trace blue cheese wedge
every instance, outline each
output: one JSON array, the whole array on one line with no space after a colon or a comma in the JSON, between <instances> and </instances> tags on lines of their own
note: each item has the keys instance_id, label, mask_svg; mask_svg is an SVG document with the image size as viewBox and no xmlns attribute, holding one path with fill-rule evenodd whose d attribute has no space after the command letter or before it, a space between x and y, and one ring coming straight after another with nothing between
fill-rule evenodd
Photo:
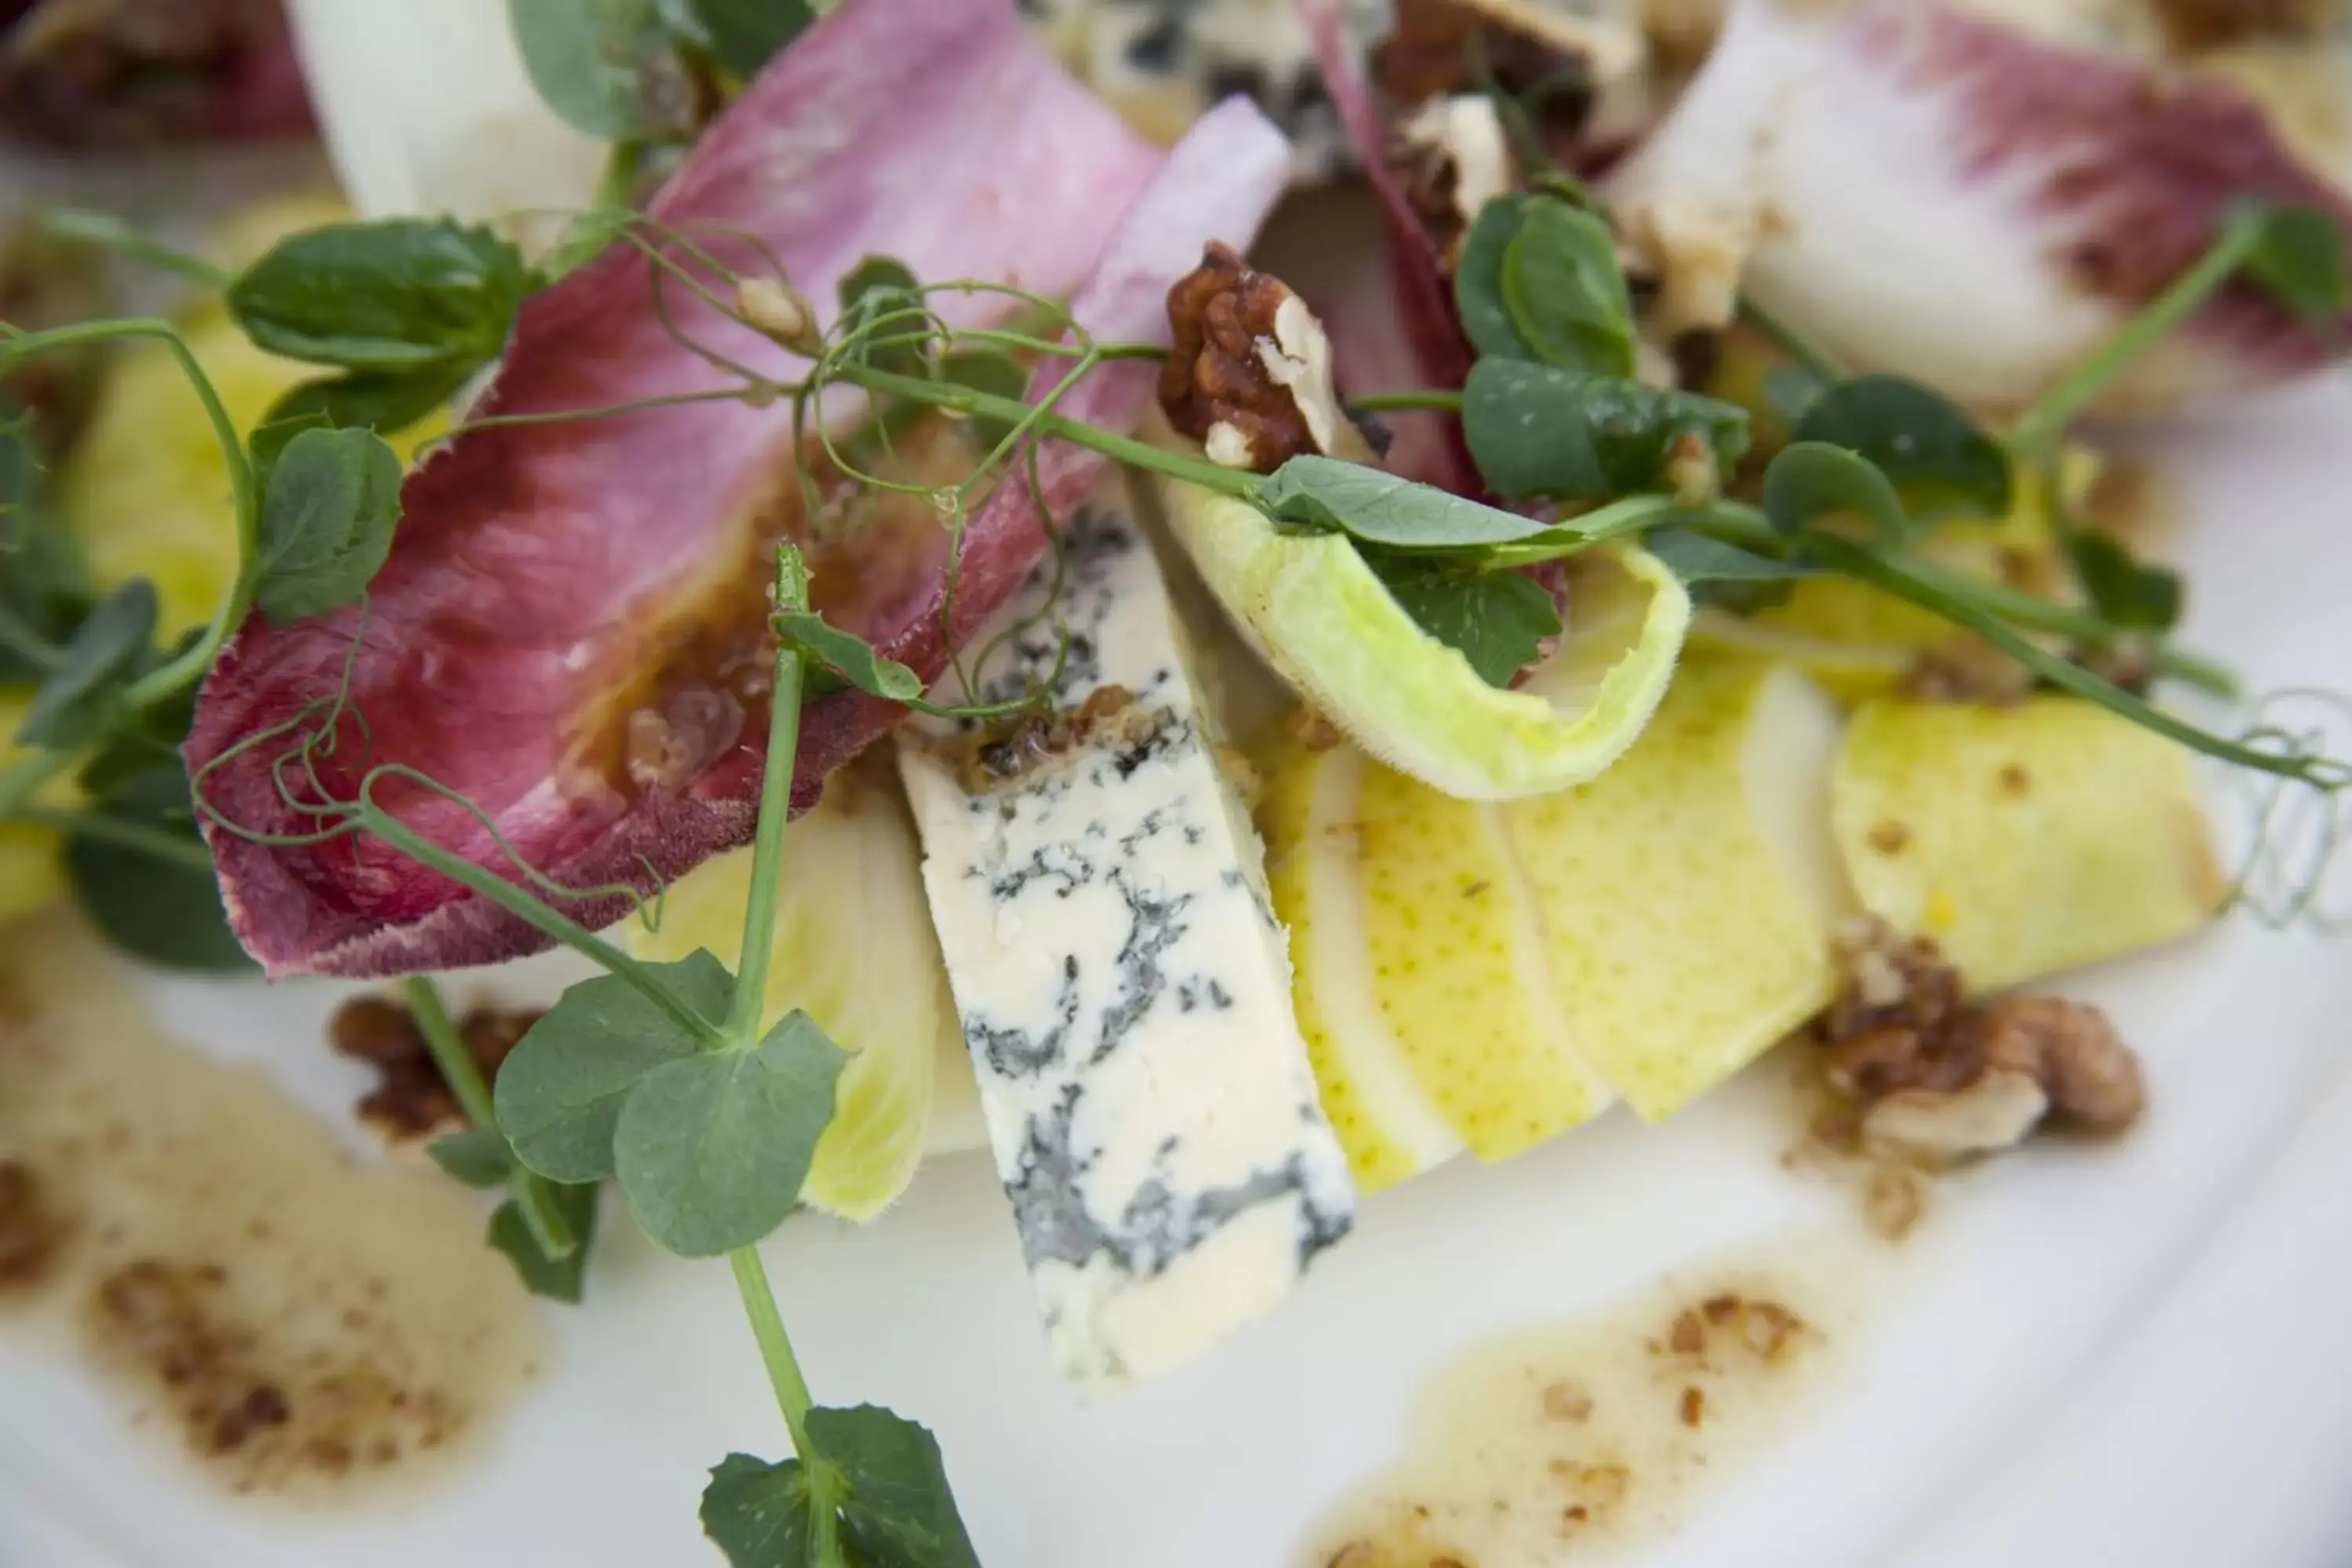
<instances>
[{"instance_id":1,"label":"blue cheese wedge","mask_svg":"<svg viewBox=\"0 0 2352 1568\"><path fill-rule=\"evenodd\" d=\"M1286 946L1265 890L1261 847L1223 771L1159 565L1120 489L1102 492L1066 527L1060 572L1047 562L1010 607L1011 634L971 673L973 700L993 703L1050 683L1055 706L1009 728L920 719L900 731L899 758L925 849L924 880L977 1079L982 1111L1056 1359L1076 1382L1112 1388L1171 1369L1281 1302L1314 1257L1349 1231L1356 1201L1345 1157L1321 1109L1293 1007ZM953 675L936 700L968 700Z\"/></svg>"}]
</instances>

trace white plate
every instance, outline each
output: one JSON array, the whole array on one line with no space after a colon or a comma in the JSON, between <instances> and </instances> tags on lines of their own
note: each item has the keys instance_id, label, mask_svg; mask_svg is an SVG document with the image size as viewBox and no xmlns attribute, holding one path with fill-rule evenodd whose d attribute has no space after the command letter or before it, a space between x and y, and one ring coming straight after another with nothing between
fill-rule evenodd
<instances>
[{"instance_id":1,"label":"white plate","mask_svg":"<svg viewBox=\"0 0 2352 1568\"><path fill-rule=\"evenodd\" d=\"M1951 1188L1839 1351L1840 1377L1755 1463L1696 1497L1684 1529L1639 1557L1646 1564L2071 1563L2339 1565L2352 1558L2352 1363L2339 1318L2352 1283L2351 976L2339 948L2237 921L2179 948L2084 975L2066 991L2110 1005L2151 1065L2153 1114L2120 1148L2033 1147ZM1659 1130L1620 1116L1501 1168L1459 1164L1378 1200L1286 1310L1198 1366L1099 1408L1080 1408L1047 1363L1005 1209L984 1161L936 1163L886 1222L861 1233L803 1216L769 1244L769 1265L819 1399L884 1402L935 1428L982 1558L998 1568L1164 1568L1294 1563L1313 1519L1394 1454L1427 1371L1496 1331L1577 1319L1672 1270L1793 1245L1849 1208L1850 1197L1778 1167L1791 1130L1786 1089L1767 1068ZM304 1517L222 1496L162 1442L131 1433L116 1394L32 1342L0 1338L0 1564L7 1568L355 1568L422 1563L630 1567L708 1561L694 1516L704 1469L732 1447L775 1454L784 1441L725 1268L662 1259L619 1223L591 1273L589 1308L558 1315L555 1364L457 1479L396 1506ZM2352 683L2351 389L2339 380L2159 437L2191 487L2192 641L2245 670L2255 687ZM153 984L174 1025L214 1051L264 1058L306 1104L340 1117L359 1079L319 1044L335 987ZM2244 813L2217 796L2226 832Z\"/></svg>"}]
</instances>

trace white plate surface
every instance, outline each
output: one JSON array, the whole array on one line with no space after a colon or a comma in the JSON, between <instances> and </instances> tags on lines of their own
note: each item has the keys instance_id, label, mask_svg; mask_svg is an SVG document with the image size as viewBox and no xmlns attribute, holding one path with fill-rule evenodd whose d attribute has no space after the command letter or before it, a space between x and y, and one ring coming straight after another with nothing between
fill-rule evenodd
<instances>
[{"instance_id":1,"label":"white plate surface","mask_svg":"<svg viewBox=\"0 0 2352 1568\"><path fill-rule=\"evenodd\" d=\"M1950 1188L1841 1354L1835 1387L1639 1562L1665 1565L2081 1563L2339 1568L2352 1554L2352 1364L2339 1305L2352 1296L2352 976L2343 947L2237 920L2181 947L2086 973L2065 989L2110 1006L2151 1064L2153 1114L2120 1148L2033 1147ZM803 1217L769 1244L770 1268L819 1398L885 1402L937 1429L982 1557L996 1568L1167 1568L1292 1563L1315 1516L1393 1455L1428 1370L1496 1331L1577 1320L1671 1270L1800 1241L1851 1199L1778 1168L1791 1129L1786 1089L1763 1070L1658 1130L1622 1115L1501 1168L1459 1164L1371 1203L1354 1238L1320 1262L1290 1308L1195 1368L1097 1409L1080 1408L1055 1376L1037 1331L1009 1219L985 1161L935 1163L887 1221L864 1233ZM587 1310L560 1315L554 1365L460 1477L398 1507L303 1518L222 1496L158 1441L131 1433L117 1395L41 1346L0 1336L0 1568L367 1568L422 1563L614 1568L712 1561L693 1523L702 1471L732 1447L774 1453L782 1438L725 1268L677 1263L618 1233L594 1265ZM2340 382L2264 401L2159 438L2191 489L2192 641L2247 671L2254 687L2352 684L2352 388ZM210 1050L265 1059L305 1103L337 1116L359 1080L319 1044L335 987L154 983L175 1025ZM2242 829L2242 810L2216 795L2225 833Z\"/></svg>"}]
</instances>

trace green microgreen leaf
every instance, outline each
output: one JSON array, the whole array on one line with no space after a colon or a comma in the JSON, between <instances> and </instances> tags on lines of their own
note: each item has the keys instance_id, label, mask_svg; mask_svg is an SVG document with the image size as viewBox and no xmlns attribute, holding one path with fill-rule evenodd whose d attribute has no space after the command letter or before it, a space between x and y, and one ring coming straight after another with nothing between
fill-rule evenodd
<instances>
[{"instance_id":1,"label":"green microgreen leaf","mask_svg":"<svg viewBox=\"0 0 2352 1568\"><path fill-rule=\"evenodd\" d=\"M939 381L1005 399L1025 402L1031 373L1017 358L1001 349L982 347L957 349L940 356L936 371ZM993 449L1015 426L1011 419L975 414L969 418L970 427L983 451Z\"/></svg>"},{"instance_id":2,"label":"green microgreen leaf","mask_svg":"<svg viewBox=\"0 0 2352 1568\"><path fill-rule=\"evenodd\" d=\"M907 336L923 331L923 301L919 279L904 263L887 256L866 255L841 279L836 288L841 307L840 332L851 346L846 357L874 369L900 374L929 375L929 364L926 343L912 341L875 348L861 341L869 334L886 338Z\"/></svg>"},{"instance_id":3,"label":"green microgreen leaf","mask_svg":"<svg viewBox=\"0 0 2352 1568\"><path fill-rule=\"evenodd\" d=\"M553 1184L548 1188L556 1209L577 1244L560 1258L551 1258L539 1243L516 1199L509 1198L494 1212L487 1234L488 1245L509 1258L528 1290L541 1298L576 1306L583 1299L585 1271L597 1223L601 1188L597 1184Z\"/></svg>"},{"instance_id":4,"label":"green microgreen leaf","mask_svg":"<svg viewBox=\"0 0 2352 1568\"><path fill-rule=\"evenodd\" d=\"M599 257L626 232L641 215L625 206L602 206L580 213L568 221L561 237L535 263L534 289L549 288Z\"/></svg>"},{"instance_id":5,"label":"green microgreen leaf","mask_svg":"<svg viewBox=\"0 0 2352 1568\"><path fill-rule=\"evenodd\" d=\"M2299 316L2311 321L2325 321L2352 308L2352 265L2347 265L2346 233L2338 219L2327 212L2305 207L2282 207L2264 211L2260 238L2243 264L2246 274Z\"/></svg>"},{"instance_id":6,"label":"green microgreen leaf","mask_svg":"<svg viewBox=\"0 0 2352 1568\"><path fill-rule=\"evenodd\" d=\"M1761 387L1766 410L1792 430L1832 384L1811 369L1798 365L1780 365L1767 372Z\"/></svg>"},{"instance_id":7,"label":"green microgreen leaf","mask_svg":"<svg viewBox=\"0 0 2352 1568\"><path fill-rule=\"evenodd\" d=\"M614 1167L624 1195L646 1232L665 1248L685 1257L713 1257L764 1238L794 1208L819 1137L834 1114L834 1084L847 1057L806 1014L795 1010L749 1049L723 1049L668 1062L646 1073L622 1105L612 1140Z\"/></svg>"},{"instance_id":8,"label":"green microgreen leaf","mask_svg":"<svg viewBox=\"0 0 2352 1568\"><path fill-rule=\"evenodd\" d=\"M1666 565L1685 585L1784 582L1812 574L1812 569L1798 563L1776 559L1681 528L1666 527L1651 531L1643 541L1644 550Z\"/></svg>"},{"instance_id":9,"label":"green microgreen leaf","mask_svg":"<svg viewBox=\"0 0 2352 1568\"><path fill-rule=\"evenodd\" d=\"M713 1469L702 1496L698 1517L707 1536L719 1548L732 1568L814 1568L815 1532L807 1472L797 1459L771 1464L746 1454L733 1452Z\"/></svg>"},{"instance_id":10,"label":"green microgreen leaf","mask_svg":"<svg viewBox=\"0 0 2352 1568\"><path fill-rule=\"evenodd\" d=\"M826 1561L894 1568L978 1568L979 1559L958 1512L937 1441L926 1428L877 1406L812 1407L805 1415L808 1458L772 1464L742 1453L731 1454L711 1471L699 1512L704 1530L735 1568L805 1568ZM815 1511L821 1505L833 1510L832 1529L820 1530ZM824 1559L820 1542L837 1541L840 1558ZM826 1502L820 1505L813 1477L822 1474Z\"/></svg>"},{"instance_id":11,"label":"green microgreen leaf","mask_svg":"<svg viewBox=\"0 0 2352 1568\"><path fill-rule=\"evenodd\" d=\"M781 638L860 691L897 702L912 703L921 697L925 684L910 667L883 656L857 635L832 626L818 614L808 611L779 611L771 617Z\"/></svg>"},{"instance_id":12,"label":"green microgreen leaf","mask_svg":"<svg viewBox=\"0 0 2352 1568\"><path fill-rule=\"evenodd\" d=\"M388 436L404 430L450 402L472 373L472 367L454 364L405 373L362 372L302 383L280 396L252 432L248 442L258 480L266 495L268 476L292 437L309 429L363 429Z\"/></svg>"},{"instance_id":13,"label":"green microgreen leaf","mask_svg":"<svg viewBox=\"0 0 2352 1568\"><path fill-rule=\"evenodd\" d=\"M192 685L139 712L120 716L102 744L83 765L76 778L84 795L98 800L112 795L151 772L179 767L180 753L192 721L198 689ZM149 667L161 667L202 634L193 629L172 649L162 652L142 662Z\"/></svg>"},{"instance_id":14,"label":"green microgreen leaf","mask_svg":"<svg viewBox=\"0 0 2352 1568\"><path fill-rule=\"evenodd\" d=\"M1276 522L1302 531L1343 531L1366 543L1406 550L1475 548L1521 541L1546 532L1551 525L1468 500L1365 466L1315 455L1291 458L1261 484L1256 496L1260 507Z\"/></svg>"},{"instance_id":15,"label":"green microgreen leaf","mask_svg":"<svg viewBox=\"0 0 2352 1568\"><path fill-rule=\"evenodd\" d=\"M389 446L370 429L304 429L289 440L272 468L262 505L255 605L272 625L282 626L357 603L389 554L401 507L402 464Z\"/></svg>"},{"instance_id":16,"label":"green microgreen leaf","mask_svg":"<svg viewBox=\"0 0 2352 1568\"><path fill-rule=\"evenodd\" d=\"M1896 375L1876 374L1849 378L1828 388L1810 403L1791 431L1790 441L1822 443L1857 452L1890 479L1911 516L1924 521L1946 514L1995 519L2008 514L2013 500L2013 478L2008 450L1949 400L1920 384Z\"/></svg>"},{"instance_id":17,"label":"green microgreen leaf","mask_svg":"<svg viewBox=\"0 0 2352 1568\"><path fill-rule=\"evenodd\" d=\"M62 647L62 657L37 689L15 739L21 744L65 748L89 743L108 730L120 716L122 680L136 672L148 655L159 608L154 586L143 577L123 584L91 610Z\"/></svg>"},{"instance_id":18,"label":"green microgreen leaf","mask_svg":"<svg viewBox=\"0 0 2352 1568\"><path fill-rule=\"evenodd\" d=\"M734 76L746 80L759 73L772 57L814 22L816 9L810 0L690 0L691 10L719 62Z\"/></svg>"},{"instance_id":19,"label":"green microgreen leaf","mask_svg":"<svg viewBox=\"0 0 2352 1568\"><path fill-rule=\"evenodd\" d=\"M1692 395L1652 389L1632 381L1505 358L1486 358L1475 364L1464 387L1463 425L1474 459L1489 487L1504 497L1601 500L1660 485L1679 442L1690 435L1704 442L1719 476L1747 449L1749 416L1735 405Z\"/></svg>"},{"instance_id":20,"label":"green microgreen leaf","mask_svg":"<svg viewBox=\"0 0 2352 1568\"><path fill-rule=\"evenodd\" d=\"M1506 255L1526 224L1527 198L1506 195L1485 203L1465 235L1454 274L1454 289L1457 315L1466 336L1481 355L1531 360L1536 355L1520 333L1502 291Z\"/></svg>"},{"instance_id":21,"label":"green microgreen leaf","mask_svg":"<svg viewBox=\"0 0 2352 1568\"><path fill-rule=\"evenodd\" d=\"M326 226L285 238L230 285L226 298L232 312L258 346L287 357L354 370L407 372L429 367L478 367L501 351L530 279L518 249L486 228L452 221L403 218Z\"/></svg>"},{"instance_id":22,"label":"green microgreen leaf","mask_svg":"<svg viewBox=\"0 0 2352 1568\"><path fill-rule=\"evenodd\" d=\"M680 74L673 33L654 0L508 0L509 25L525 69L541 98L559 118L592 136L610 141L673 139L686 131L673 100Z\"/></svg>"},{"instance_id":23,"label":"green microgreen leaf","mask_svg":"<svg viewBox=\"0 0 2352 1568\"><path fill-rule=\"evenodd\" d=\"M473 1126L446 1134L426 1144L426 1152L446 1173L467 1187L485 1190L504 1185L512 1173L515 1156L504 1134L497 1127Z\"/></svg>"},{"instance_id":24,"label":"green microgreen leaf","mask_svg":"<svg viewBox=\"0 0 2352 1568\"><path fill-rule=\"evenodd\" d=\"M2137 561L2119 541L2095 529L2072 528L2064 535L2065 549L2081 586L2101 618L2124 630L2161 635L2169 631L2179 623L2184 605L2184 586L2179 573Z\"/></svg>"},{"instance_id":25,"label":"green microgreen leaf","mask_svg":"<svg viewBox=\"0 0 2352 1568\"><path fill-rule=\"evenodd\" d=\"M586 1184L614 1173L614 1133L625 1099L651 1071L696 1054L702 1043L628 980L606 973L572 985L520 1040L499 1069L494 1089L498 1121L526 1167L556 1182ZM702 1016L713 1020L725 1017L733 989L732 976L713 954L701 948L677 962L646 965Z\"/></svg>"},{"instance_id":26,"label":"green microgreen leaf","mask_svg":"<svg viewBox=\"0 0 2352 1568\"><path fill-rule=\"evenodd\" d=\"M1607 222L1551 197L1528 200L1522 223L1505 248L1499 277L1501 298L1517 333L1533 357L1546 363L1607 375L1631 376L1635 363L1635 337L1631 302Z\"/></svg>"},{"instance_id":27,"label":"green microgreen leaf","mask_svg":"<svg viewBox=\"0 0 2352 1568\"><path fill-rule=\"evenodd\" d=\"M1462 652L1483 680L1496 687L1507 687L1518 671L1535 662L1544 639L1559 635L1563 625L1552 595L1535 581L1517 572L1481 569L1478 565L1381 553L1367 558L1392 596L1431 638Z\"/></svg>"},{"instance_id":28,"label":"green microgreen leaf","mask_svg":"<svg viewBox=\"0 0 2352 1568\"><path fill-rule=\"evenodd\" d=\"M1762 506L1773 527L1785 537L1797 538L1825 514L1858 512L1874 525L1883 544L1897 548L1907 542L1914 529L1891 482L1874 464L1847 449L1821 443L1793 443L1776 457L1765 473Z\"/></svg>"},{"instance_id":29,"label":"green microgreen leaf","mask_svg":"<svg viewBox=\"0 0 2352 1568\"><path fill-rule=\"evenodd\" d=\"M863 1405L848 1408L813 1407L805 1424L816 1458L835 1468L846 1481L846 1495L839 1507L845 1538L857 1561L899 1568L979 1568L979 1560L958 1513L937 1441L928 1429L880 1407Z\"/></svg>"},{"instance_id":30,"label":"green microgreen leaf","mask_svg":"<svg viewBox=\"0 0 2352 1568\"><path fill-rule=\"evenodd\" d=\"M64 856L78 902L110 944L135 957L169 968L201 973L251 972L256 966L229 928L215 876L205 864L184 771L176 761L128 781L85 816L85 826L68 834ZM115 823L184 848L184 858L166 858L103 830Z\"/></svg>"}]
</instances>

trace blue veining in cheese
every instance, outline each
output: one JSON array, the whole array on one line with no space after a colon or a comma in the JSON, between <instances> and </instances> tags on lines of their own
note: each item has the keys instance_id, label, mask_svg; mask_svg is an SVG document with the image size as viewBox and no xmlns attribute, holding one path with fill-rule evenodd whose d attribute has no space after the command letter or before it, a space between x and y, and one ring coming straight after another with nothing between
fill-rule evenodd
<instances>
[{"instance_id":1,"label":"blue veining in cheese","mask_svg":"<svg viewBox=\"0 0 2352 1568\"><path fill-rule=\"evenodd\" d=\"M1058 1361L1079 1382L1111 1386L1162 1372L1280 1302L1311 1258L1347 1233L1356 1201L1343 1154L1322 1112L1291 1005L1287 950L1263 886L1262 849L1220 765L1157 562L1117 489L1081 511L1066 529L1059 584L1050 561L1010 606L1008 623L1035 622L1003 643L974 675L977 700L996 702L1052 679L1057 713L1012 735L983 735L953 721L919 721L901 734L899 756L925 847L925 881L977 1077L992 1142ZM1001 780L983 765L991 761L1021 766ZM952 676L940 700L964 700Z\"/></svg>"}]
</instances>

